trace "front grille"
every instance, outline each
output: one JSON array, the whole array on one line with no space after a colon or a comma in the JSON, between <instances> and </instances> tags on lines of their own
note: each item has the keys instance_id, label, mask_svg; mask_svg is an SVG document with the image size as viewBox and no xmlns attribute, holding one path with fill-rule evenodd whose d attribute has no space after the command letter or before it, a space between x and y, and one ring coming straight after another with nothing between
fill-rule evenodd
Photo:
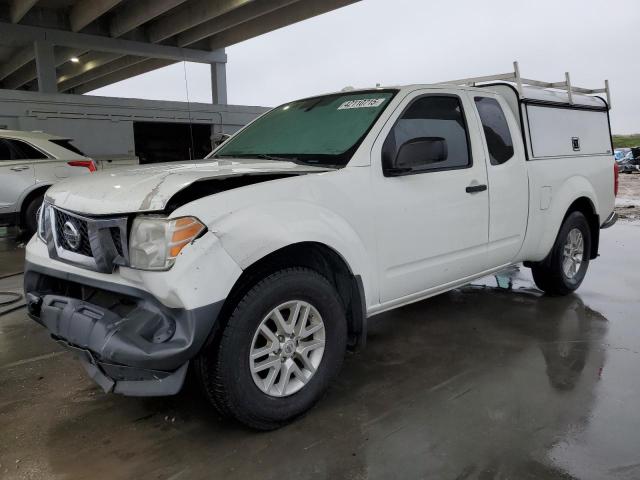
<instances>
[{"instance_id":1,"label":"front grille","mask_svg":"<svg viewBox=\"0 0 640 480\"><path fill-rule=\"evenodd\" d=\"M88 226L86 221L80 218L72 216L58 209L54 209L55 215L55 221L56 235L60 246L66 250L80 254L89 257L93 257L93 253L91 247L89 239ZM67 222L75 226L80 236L79 245L75 247L70 244L64 234L64 227Z\"/></svg>"},{"instance_id":2,"label":"front grille","mask_svg":"<svg viewBox=\"0 0 640 480\"><path fill-rule=\"evenodd\" d=\"M54 258L86 268L111 274L116 265L128 265L127 224L127 217L86 217L59 209L51 205L47 205L44 211L45 223L51 227L43 230L50 256Z\"/></svg>"},{"instance_id":3,"label":"front grille","mask_svg":"<svg viewBox=\"0 0 640 480\"><path fill-rule=\"evenodd\" d=\"M123 256L123 248L120 228L116 227L110 227L110 232L116 249L119 255Z\"/></svg>"}]
</instances>

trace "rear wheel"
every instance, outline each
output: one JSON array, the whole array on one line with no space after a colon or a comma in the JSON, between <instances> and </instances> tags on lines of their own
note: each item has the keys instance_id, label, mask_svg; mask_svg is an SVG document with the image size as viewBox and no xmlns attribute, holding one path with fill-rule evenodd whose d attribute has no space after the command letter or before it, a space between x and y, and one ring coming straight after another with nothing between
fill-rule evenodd
<instances>
[{"instance_id":1,"label":"rear wheel","mask_svg":"<svg viewBox=\"0 0 640 480\"><path fill-rule=\"evenodd\" d=\"M34 198L29 202L24 210L23 217L23 228L26 232L29 237L30 237L36 233L38 221L37 216L38 209L39 209L43 202L44 195L40 194Z\"/></svg>"},{"instance_id":2,"label":"rear wheel","mask_svg":"<svg viewBox=\"0 0 640 480\"><path fill-rule=\"evenodd\" d=\"M347 330L344 309L335 289L323 276L312 270L304 268L288 268L270 275L251 288L238 303L230 317L217 343L206 349L196 360L196 372L207 397L222 414L233 417L252 428L268 430L280 427L305 412L314 405L340 370L346 349Z\"/></svg>"},{"instance_id":3,"label":"rear wheel","mask_svg":"<svg viewBox=\"0 0 640 480\"><path fill-rule=\"evenodd\" d=\"M561 227L560 231L550 254L545 260L532 266L532 272L535 283L541 289L547 293L555 295L566 295L576 290L582 282L587 272L591 248L591 231L587 220L583 213L576 211L568 215Z\"/></svg>"}]
</instances>

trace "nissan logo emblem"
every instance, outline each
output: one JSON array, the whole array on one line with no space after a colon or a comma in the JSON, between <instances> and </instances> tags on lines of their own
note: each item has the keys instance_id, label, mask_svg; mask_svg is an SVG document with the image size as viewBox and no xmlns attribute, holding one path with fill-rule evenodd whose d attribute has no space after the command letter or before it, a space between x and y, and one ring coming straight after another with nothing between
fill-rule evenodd
<instances>
[{"instance_id":1,"label":"nissan logo emblem","mask_svg":"<svg viewBox=\"0 0 640 480\"><path fill-rule=\"evenodd\" d=\"M63 229L63 235L66 242L71 249L75 251L80 247L81 237L77 227L71 220L64 222Z\"/></svg>"}]
</instances>

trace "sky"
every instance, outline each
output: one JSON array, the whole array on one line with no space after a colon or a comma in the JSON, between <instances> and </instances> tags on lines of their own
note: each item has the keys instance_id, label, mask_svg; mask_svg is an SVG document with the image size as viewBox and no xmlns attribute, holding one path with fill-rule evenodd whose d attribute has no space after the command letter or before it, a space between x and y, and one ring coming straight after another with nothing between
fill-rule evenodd
<instances>
[{"instance_id":1,"label":"sky","mask_svg":"<svg viewBox=\"0 0 640 480\"><path fill-rule=\"evenodd\" d=\"M612 95L611 123L614 134L640 133L640 28L640 0L454 0L363 0L357 3L228 47L227 80L228 104L275 106L294 99L339 90L347 86L362 87L427 83L513 71L512 62L518 59L522 77L546 81L564 81L564 71L570 71L573 85L589 88L601 88L609 78ZM93 95L200 102L211 102L209 65L179 63L96 90Z\"/></svg>"}]
</instances>

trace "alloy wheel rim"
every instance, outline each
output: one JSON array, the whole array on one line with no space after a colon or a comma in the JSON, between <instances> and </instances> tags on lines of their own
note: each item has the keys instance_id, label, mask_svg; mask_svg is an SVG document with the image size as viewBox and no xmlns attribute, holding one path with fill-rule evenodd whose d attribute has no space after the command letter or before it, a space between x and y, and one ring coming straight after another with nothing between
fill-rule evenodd
<instances>
[{"instance_id":1,"label":"alloy wheel rim","mask_svg":"<svg viewBox=\"0 0 640 480\"><path fill-rule=\"evenodd\" d=\"M562 266L565 276L569 279L573 279L577 274L583 262L584 256L584 239L581 231L574 227L568 234L563 249L563 261Z\"/></svg>"},{"instance_id":2,"label":"alloy wheel rim","mask_svg":"<svg viewBox=\"0 0 640 480\"><path fill-rule=\"evenodd\" d=\"M254 334L249 355L250 371L255 384L262 392L274 397L283 397L291 395L302 389L316 373L324 354L325 342L325 329L323 320L317 309L309 303L301 300L293 300L281 304L270 311L263 319Z\"/></svg>"}]
</instances>

